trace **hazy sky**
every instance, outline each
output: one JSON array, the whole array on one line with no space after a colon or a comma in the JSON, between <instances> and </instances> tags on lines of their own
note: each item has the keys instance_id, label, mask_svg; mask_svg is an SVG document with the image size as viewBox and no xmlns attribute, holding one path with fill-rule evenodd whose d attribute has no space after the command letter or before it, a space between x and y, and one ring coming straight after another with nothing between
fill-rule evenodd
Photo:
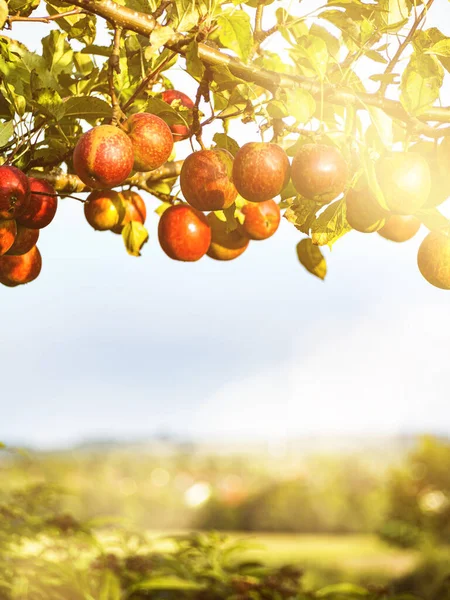
<instances>
[{"instance_id":1,"label":"hazy sky","mask_svg":"<svg viewBox=\"0 0 450 600\"><path fill-rule=\"evenodd\" d=\"M337 243L332 253L327 251L329 273L325 284L312 277L298 264L294 248L301 235L285 221L275 237L263 243L254 242L239 260L221 264L207 258L195 264L176 263L165 256L157 245L157 219L150 210L159 204L148 196L150 241L139 259L127 256L119 236L93 231L84 220L82 205L71 199L61 201L55 222L41 233L42 274L34 284L15 289L0 288L0 300L4 316L0 361L3 373L1 401L0 439L50 446L96 437L128 438L163 431L186 435L276 437L306 433L353 432L450 431L448 367L450 327L450 294L434 289L423 280L416 267L416 252L425 230L409 243L397 246L377 236L352 232ZM13 34L36 49L48 26L14 25ZM450 31L450 3L439 0L433 7L428 23ZM179 74L172 79L185 89L195 90L195 85ZM241 128L241 142L256 138L252 127ZM186 152L185 145L179 145L179 158ZM448 92L443 104L450 105Z\"/></svg>"}]
</instances>

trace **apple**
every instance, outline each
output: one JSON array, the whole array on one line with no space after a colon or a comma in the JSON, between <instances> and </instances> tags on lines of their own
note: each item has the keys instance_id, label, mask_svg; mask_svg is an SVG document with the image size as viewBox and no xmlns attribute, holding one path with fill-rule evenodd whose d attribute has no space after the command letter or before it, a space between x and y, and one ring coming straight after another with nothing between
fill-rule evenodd
<instances>
[{"instance_id":1,"label":"apple","mask_svg":"<svg viewBox=\"0 0 450 600\"><path fill-rule=\"evenodd\" d=\"M55 190L47 181L31 177L29 178L30 194L30 200L28 206L22 214L17 219L18 223L30 229L41 229L48 226L51 222L56 214L58 202L57 196Z\"/></svg>"},{"instance_id":2,"label":"apple","mask_svg":"<svg viewBox=\"0 0 450 600\"><path fill-rule=\"evenodd\" d=\"M288 157L282 148L276 144L260 142L250 142L241 147L235 157L233 167L233 181L239 194L245 199L252 202L260 202L270 200L279 194L289 181L290 171L290 165Z\"/></svg>"},{"instance_id":3,"label":"apple","mask_svg":"<svg viewBox=\"0 0 450 600\"><path fill-rule=\"evenodd\" d=\"M41 271L42 261L40 253L36 245L30 251L25 254L18 256L13 256L5 255L0 258L0 283L12 287L30 282L37 278Z\"/></svg>"},{"instance_id":4,"label":"apple","mask_svg":"<svg viewBox=\"0 0 450 600\"><path fill-rule=\"evenodd\" d=\"M126 212L124 203L121 196L118 192L111 190L98 190L91 193L88 197L84 205L84 213L87 221L94 229L100 231L111 230L124 220Z\"/></svg>"},{"instance_id":5,"label":"apple","mask_svg":"<svg viewBox=\"0 0 450 600\"><path fill-rule=\"evenodd\" d=\"M120 193L125 210L125 214L121 222L110 230L117 234L121 234L125 225L133 221L136 221L144 224L146 219L146 206L144 201L139 194L131 190L128 190Z\"/></svg>"},{"instance_id":6,"label":"apple","mask_svg":"<svg viewBox=\"0 0 450 600\"><path fill-rule=\"evenodd\" d=\"M30 198L30 192L28 178L21 170L13 166L4 165L0 167L0 219L12 219L23 213L27 208Z\"/></svg>"},{"instance_id":7,"label":"apple","mask_svg":"<svg viewBox=\"0 0 450 600\"><path fill-rule=\"evenodd\" d=\"M86 185L95 189L112 188L123 183L130 174L133 168L134 156L132 142L124 131L111 125L101 125L93 128L81 136L75 148L73 156L73 164L75 172Z\"/></svg>"},{"instance_id":8,"label":"apple","mask_svg":"<svg viewBox=\"0 0 450 600\"><path fill-rule=\"evenodd\" d=\"M328 204L343 192L347 184L349 169L346 162L339 149L333 146L321 144L308 143L301 146L294 157L292 165L292 182L298 193L304 197L323 205Z\"/></svg>"},{"instance_id":9,"label":"apple","mask_svg":"<svg viewBox=\"0 0 450 600\"><path fill-rule=\"evenodd\" d=\"M197 261L205 255L210 245L211 239L211 229L205 216L203 213L186 204L180 204L169 207L163 214L160 219L158 229L158 236L160 244L164 252L171 258L175 260L190 262Z\"/></svg>"},{"instance_id":10,"label":"apple","mask_svg":"<svg viewBox=\"0 0 450 600\"><path fill-rule=\"evenodd\" d=\"M158 116L148 113L137 113L130 116L125 122L123 126L128 135L132 145L134 156L134 170L141 172L151 171L160 167L167 161L172 152L174 143L172 133L168 125Z\"/></svg>"},{"instance_id":11,"label":"apple","mask_svg":"<svg viewBox=\"0 0 450 600\"><path fill-rule=\"evenodd\" d=\"M210 257L216 260L223 261L233 260L242 254L247 249L250 240L238 227L230 232L228 223L219 219L215 213L211 212L206 216L211 229L211 242L207 254Z\"/></svg>"},{"instance_id":12,"label":"apple","mask_svg":"<svg viewBox=\"0 0 450 600\"><path fill-rule=\"evenodd\" d=\"M5 254L13 245L17 234L17 230L16 221L12 219L7 220L0 220L0 256Z\"/></svg>"},{"instance_id":13,"label":"apple","mask_svg":"<svg viewBox=\"0 0 450 600\"><path fill-rule=\"evenodd\" d=\"M7 252L6 254L9 255L16 256L25 254L31 250L36 244L38 240L39 236L39 229L30 229L23 226L17 223L17 233L13 244Z\"/></svg>"},{"instance_id":14,"label":"apple","mask_svg":"<svg viewBox=\"0 0 450 600\"><path fill-rule=\"evenodd\" d=\"M195 107L194 103L185 93L175 90L166 90L161 95L164 102L171 104L175 101L179 101L181 106L183 106L190 111ZM190 129L186 124L177 123L169 126L173 136L174 142L182 141L190 136ZM191 113L184 112L186 115Z\"/></svg>"},{"instance_id":15,"label":"apple","mask_svg":"<svg viewBox=\"0 0 450 600\"><path fill-rule=\"evenodd\" d=\"M272 236L277 230L279 226L281 217L279 205L273 200L269 200L257 203L246 202L240 211L246 216L241 228L244 234L249 238L253 240L264 240Z\"/></svg>"},{"instance_id":16,"label":"apple","mask_svg":"<svg viewBox=\"0 0 450 600\"><path fill-rule=\"evenodd\" d=\"M376 231L385 225L388 214L378 203L370 189L365 178L360 178L355 187L350 189L347 193L346 198L346 217L349 224L353 229L363 233L371 233Z\"/></svg>"},{"instance_id":17,"label":"apple","mask_svg":"<svg viewBox=\"0 0 450 600\"><path fill-rule=\"evenodd\" d=\"M376 164L376 176L387 206L393 213L405 215L413 214L427 202L431 191L431 175L429 166L426 159L418 153L412 152L392 152L381 157Z\"/></svg>"},{"instance_id":18,"label":"apple","mask_svg":"<svg viewBox=\"0 0 450 600\"><path fill-rule=\"evenodd\" d=\"M414 237L419 230L421 225L419 219L414 216L408 215L397 215L393 214L387 218L386 224L377 232L383 238L399 243L407 241Z\"/></svg>"},{"instance_id":19,"label":"apple","mask_svg":"<svg viewBox=\"0 0 450 600\"><path fill-rule=\"evenodd\" d=\"M431 232L425 238L419 247L418 256L418 266L421 273L426 280L432 285L441 289L450 289L450 238L442 232Z\"/></svg>"},{"instance_id":20,"label":"apple","mask_svg":"<svg viewBox=\"0 0 450 600\"><path fill-rule=\"evenodd\" d=\"M232 181L233 157L227 150L221 149L201 150L189 155L184 161L180 175L180 184L181 190L187 202L197 210L206 211L213 211L220 210L230 207L234 202L237 196L237 191Z\"/></svg>"}]
</instances>

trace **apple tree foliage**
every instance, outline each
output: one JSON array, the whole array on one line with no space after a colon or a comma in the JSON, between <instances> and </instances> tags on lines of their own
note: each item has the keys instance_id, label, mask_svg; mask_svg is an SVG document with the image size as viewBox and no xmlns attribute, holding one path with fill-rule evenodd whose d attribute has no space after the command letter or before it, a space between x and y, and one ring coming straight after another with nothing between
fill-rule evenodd
<instances>
[{"instance_id":1,"label":"apple tree foliage","mask_svg":"<svg viewBox=\"0 0 450 600\"><path fill-rule=\"evenodd\" d=\"M193 150L202 146L202 132L214 126L213 146L227 149L234 155L240 146L230 134L232 120L242 121L243 136L247 123L257 123L263 141L276 141L292 158L302 144L314 142L338 146L351 169L347 190L361 170L365 172L372 192L383 206L375 175L375 160L392 149L407 150L419 141L439 158L439 164L450 164L450 111L440 93L450 66L450 39L436 27L427 26L427 13L433 9L433 1L411 0L322 0L311 13L302 12L302 4L274 0L48 0L0 0L0 141L1 163L11 164L36 177L46 178L62 196L87 191L73 171L72 154L77 141L86 128L124 118L135 112L149 112L160 116L169 124L189 125ZM296 251L301 263L316 276L325 278L326 264L320 246L331 246L351 229L346 217L346 193L325 207L299 195L290 183L278 198L285 218L304 235ZM154 172L134 174L126 183L158 197L164 205L178 201L181 161L173 160ZM173 88L173 70L182 68L197 82L196 109L189 111L178 103L168 104L161 99L161 91ZM17 22L48 29L38 53L13 38ZM450 223L434 205L417 211L416 215L429 230L447 230ZM124 232L126 247L135 255L147 237L145 230L132 224ZM110 45L98 45L96 32L106 27L110 35ZM236 226L235 207L219 214L232 228Z\"/></svg>"}]
</instances>

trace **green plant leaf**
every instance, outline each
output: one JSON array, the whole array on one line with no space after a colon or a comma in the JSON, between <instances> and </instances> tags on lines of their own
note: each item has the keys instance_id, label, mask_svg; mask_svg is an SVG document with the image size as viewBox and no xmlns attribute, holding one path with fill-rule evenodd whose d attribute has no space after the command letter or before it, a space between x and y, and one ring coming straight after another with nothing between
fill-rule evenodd
<instances>
[{"instance_id":1,"label":"green plant leaf","mask_svg":"<svg viewBox=\"0 0 450 600\"><path fill-rule=\"evenodd\" d=\"M239 149L239 144L235 140L224 133L216 133L213 138L213 142L215 143L218 148L223 148L227 150L234 156L235 156Z\"/></svg>"},{"instance_id":2,"label":"green plant leaf","mask_svg":"<svg viewBox=\"0 0 450 600\"><path fill-rule=\"evenodd\" d=\"M401 101L406 110L413 115L419 115L427 110L439 97L440 89L442 86L444 78L444 73L443 68L439 61L433 56L420 53L414 53L411 57L409 62L403 73L401 81Z\"/></svg>"},{"instance_id":3,"label":"green plant leaf","mask_svg":"<svg viewBox=\"0 0 450 600\"><path fill-rule=\"evenodd\" d=\"M72 97L67 99L64 103L64 116L74 116L82 119L103 118L109 118L112 113L111 107L106 101L96 97L81 96L79 97Z\"/></svg>"},{"instance_id":4,"label":"green plant leaf","mask_svg":"<svg viewBox=\"0 0 450 600\"><path fill-rule=\"evenodd\" d=\"M315 216L320 207L317 203L312 200L307 199L300 196L298 196L291 204L284 213L284 217L303 233L309 234L312 225L315 220Z\"/></svg>"},{"instance_id":5,"label":"green plant leaf","mask_svg":"<svg viewBox=\"0 0 450 600\"><path fill-rule=\"evenodd\" d=\"M369 597L371 593L366 589L361 587L355 584L345 583L338 584L334 584L321 589L316 594L316 598L348 598L348 600L352 598Z\"/></svg>"},{"instance_id":6,"label":"green plant leaf","mask_svg":"<svg viewBox=\"0 0 450 600\"><path fill-rule=\"evenodd\" d=\"M290 90L287 96L285 103L290 116L292 116L300 123L306 123L312 118L316 110L316 102L313 97L308 91L297 88L296 89Z\"/></svg>"},{"instance_id":7,"label":"green plant leaf","mask_svg":"<svg viewBox=\"0 0 450 600\"><path fill-rule=\"evenodd\" d=\"M224 12L217 17L218 31L218 38L223 46L232 50L241 58L245 60L249 57L253 42L253 38L249 14L239 10L230 10Z\"/></svg>"},{"instance_id":8,"label":"green plant leaf","mask_svg":"<svg viewBox=\"0 0 450 600\"><path fill-rule=\"evenodd\" d=\"M149 239L149 235L147 230L142 223L136 221L132 221L123 227L122 236L128 253L133 256L141 256L141 250L143 246Z\"/></svg>"},{"instance_id":9,"label":"green plant leaf","mask_svg":"<svg viewBox=\"0 0 450 600\"><path fill-rule=\"evenodd\" d=\"M313 244L320 246L327 245L331 247L336 241L346 233L351 230L346 218L346 207L345 198L331 203L317 218L311 225L312 237Z\"/></svg>"},{"instance_id":10,"label":"green plant leaf","mask_svg":"<svg viewBox=\"0 0 450 600\"><path fill-rule=\"evenodd\" d=\"M177 577L169 576L164 577L157 577L141 582L132 588L132 591L147 590L161 590L194 591L205 589L205 585L199 583L194 581L184 580Z\"/></svg>"},{"instance_id":11,"label":"green plant leaf","mask_svg":"<svg viewBox=\"0 0 450 600\"><path fill-rule=\"evenodd\" d=\"M327 273L327 266L326 261L322 254L320 248L313 244L311 238L305 238L296 245L297 256L301 264L311 273L323 281Z\"/></svg>"},{"instance_id":12,"label":"green plant leaf","mask_svg":"<svg viewBox=\"0 0 450 600\"><path fill-rule=\"evenodd\" d=\"M6 22L8 15L8 5L5 0L0 0L0 29L2 29Z\"/></svg>"},{"instance_id":13,"label":"green plant leaf","mask_svg":"<svg viewBox=\"0 0 450 600\"><path fill-rule=\"evenodd\" d=\"M387 149L392 149L393 141L393 121L385 112L380 109L376 107L370 106L368 110L371 120L382 142Z\"/></svg>"},{"instance_id":14,"label":"green plant leaf","mask_svg":"<svg viewBox=\"0 0 450 600\"><path fill-rule=\"evenodd\" d=\"M0 126L0 148L1 148L7 144L13 135L14 133L14 123L12 120L5 123L1 123Z\"/></svg>"},{"instance_id":15,"label":"green plant leaf","mask_svg":"<svg viewBox=\"0 0 450 600\"><path fill-rule=\"evenodd\" d=\"M201 80L203 76L205 68L198 55L198 43L194 41L190 43L187 47L186 56L186 62L187 72L193 77L198 80Z\"/></svg>"}]
</instances>

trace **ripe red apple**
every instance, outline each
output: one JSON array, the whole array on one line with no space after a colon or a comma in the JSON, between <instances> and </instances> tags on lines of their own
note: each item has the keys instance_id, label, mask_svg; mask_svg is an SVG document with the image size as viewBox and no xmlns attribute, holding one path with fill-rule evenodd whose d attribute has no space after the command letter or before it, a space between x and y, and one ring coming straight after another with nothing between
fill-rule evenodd
<instances>
[{"instance_id":1,"label":"ripe red apple","mask_svg":"<svg viewBox=\"0 0 450 600\"><path fill-rule=\"evenodd\" d=\"M7 220L0 220L0 256L4 254L11 248L14 243L15 238L17 234L17 230L16 221L12 219Z\"/></svg>"},{"instance_id":2,"label":"ripe red apple","mask_svg":"<svg viewBox=\"0 0 450 600\"><path fill-rule=\"evenodd\" d=\"M433 286L446 290L450 289L450 238L442 232L431 232L424 239L419 248L417 261L419 269L424 278Z\"/></svg>"},{"instance_id":3,"label":"ripe red apple","mask_svg":"<svg viewBox=\"0 0 450 600\"><path fill-rule=\"evenodd\" d=\"M279 205L273 200L268 200L263 202L255 203L248 202L241 208L241 212L245 215L245 219L241 229L251 240L264 240L270 237L275 233L279 226L281 217Z\"/></svg>"},{"instance_id":4,"label":"ripe red apple","mask_svg":"<svg viewBox=\"0 0 450 600\"><path fill-rule=\"evenodd\" d=\"M198 210L207 211L221 210L230 207L237 197L237 191L232 181L233 157L227 150L221 149L201 150L189 155L185 160L181 169L180 180L181 190L187 202Z\"/></svg>"},{"instance_id":5,"label":"ripe red apple","mask_svg":"<svg viewBox=\"0 0 450 600\"><path fill-rule=\"evenodd\" d=\"M169 127L160 117L149 113L137 113L130 116L124 123L124 128L127 132L132 145L134 156L134 170L142 172L149 171L156 169L163 165L169 158L173 149L173 137Z\"/></svg>"},{"instance_id":6,"label":"ripe red apple","mask_svg":"<svg viewBox=\"0 0 450 600\"><path fill-rule=\"evenodd\" d=\"M25 211L28 205L30 197L30 192L28 178L21 170L13 166L4 165L0 167L0 219L12 219L21 214Z\"/></svg>"},{"instance_id":7,"label":"ripe red apple","mask_svg":"<svg viewBox=\"0 0 450 600\"><path fill-rule=\"evenodd\" d=\"M53 219L56 213L58 202L55 190L47 181L30 177L29 182L31 194L28 206L25 210L17 219L18 223L30 229L41 229L48 226Z\"/></svg>"},{"instance_id":8,"label":"ripe red apple","mask_svg":"<svg viewBox=\"0 0 450 600\"><path fill-rule=\"evenodd\" d=\"M322 144L307 143L301 146L293 159L291 176L293 184L299 194L320 204L328 204L343 192L347 182L349 169L345 160L340 151L335 147Z\"/></svg>"},{"instance_id":9,"label":"ripe red apple","mask_svg":"<svg viewBox=\"0 0 450 600\"><path fill-rule=\"evenodd\" d=\"M28 253L18 256L13 256L5 255L0 258L0 283L12 287L30 282L37 278L41 271L42 261L40 253L36 245Z\"/></svg>"},{"instance_id":10,"label":"ripe red apple","mask_svg":"<svg viewBox=\"0 0 450 600\"><path fill-rule=\"evenodd\" d=\"M207 215L207 219L211 229L211 242L207 254L210 257L216 260L225 261L232 260L238 257L247 249L250 240L238 227L232 231L228 231L228 224L224 221L220 220L217 215L212 212Z\"/></svg>"},{"instance_id":11,"label":"ripe red apple","mask_svg":"<svg viewBox=\"0 0 450 600\"><path fill-rule=\"evenodd\" d=\"M128 190L120 193L125 209L125 216L119 224L111 229L115 234L121 234L125 225L133 221L136 221L144 224L146 219L146 206L144 201L139 194L131 190Z\"/></svg>"},{"instance_id":12,"label":"ripe red apple","mask_svg":"<svg viewBox=\"0 0 450 600\"><path fill-rule=\"evenodd\" d=\"M168 208L162 215L159 222L158 235L160 244L164 252L172 259L182 261L197 261L205 255L209 247L211 240L211 230L205 215L199 211L186 204L179 204Z\"/></svg>"},{"instance_id":13,"label":"ripe red apple","mask_svg":"<svg viewBox=\"0 0 450 600\"><path fill-rule=\"evenodd\" d=\"M162 100L171 105L175 101L179 101L181 105L192 111L194 108L194 103L185 93L175 90L167 90L162 93ZM170 125L170 128L173 135L174 142L182 141L190 136L190 129L187 125L178 123ZM185 112L186 115L191 113Z\"/></svg>"},{"instance_id":14,"label":"ripe red apple","mask_svg":"<svg viewBox=\"0 0 450 600\"><path fill-rule=\"evenodd\" d=\"M132 172L134 158L132 142L123 130L110 125L102 125L93 128L81 136L75 148L73 156L73 163L75 172L86 185L95 189L112 188L122 183Z\"/></svg>"},{"instance_id":15,"label":"ripe red apple","mask_svg":"<svg viewBox=\"0 0 450 600\"><path fill-rule=\"evenodd\" d=\"M409 240L416 235L420 228L421 222L415 216L407 215L397 215L393 214L387 218L386 225L377 231L379 235L384 238L394 242L401 243Z\"/></svg>"},{"instance_id":16,"label":"ripe red apple","mask_svg":"<svg viewBox=\"0 0 450 600\"><path fill-rule=\"evenodd\" d=\"M17 223L17 233L13 244L7 252L6 254L9 255L16 256L25 254L31 250L36 244L38 240L39 236L39 229L30 229L23 226Z\"/></svg>"},{"instance_id":17,"label":"ripe red apple","mask_svg":"<svg viewBox=\"0 0 450 600\"><path fill-rule=\"evenodd\" d=\"M376 165L376 173L378 182L389 210L395 213L405 215L413 214L427 202L431 191L431 177L430 168L425 158L418 153L412 152L393 152L387 154L379 159Z\"/></svg>"},{"instance_id":18,"label":"ripe red apple","mask_svg":"<svg viewBox=\"0 0 450 600\"><path fill-rule=\"evenodd\" d=\"M94 229L100 231L111 230L124 220L126 211L124 203L120 194L112 190L99 190L91 193L88 197L84 205L84 213L87 221Z\"/></svg>"},{"instance_id":19,"label":"ripe red apple","mask_svg":"<svg viewBox=\"0 0 450 600\"><path fill-rule=\"evenodd\" d=\"M275 143L251 142L241 147L235 157L233 167L233 181L239 194L245 199L252 202L260 202L270 200L279 194L289 181L290 171L289 159L283 149Z\"/></svg>"}]
</instances>

